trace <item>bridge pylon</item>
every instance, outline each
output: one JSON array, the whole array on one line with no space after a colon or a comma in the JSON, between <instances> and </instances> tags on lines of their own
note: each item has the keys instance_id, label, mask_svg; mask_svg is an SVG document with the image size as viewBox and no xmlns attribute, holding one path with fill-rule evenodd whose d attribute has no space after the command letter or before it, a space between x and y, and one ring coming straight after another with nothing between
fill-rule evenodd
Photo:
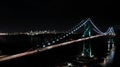
<instances>
[{"instance_id":1,"label":"bridge pylon","mask_svg":"<svg viewBox=\"0 0 120 67\"><path fill-rule=\"evenodd\" d=\"M95 57L94 56L92 53L91 44L91 40L90 39L87 41L83 41L83 46L81 56L93 58L91 57ZM82 37L83 38L92 36L91 35L91 23L90 25L89 20L84 26L84 31Z\"/></svg>"},{"instance_id":2,"label":"bridge pylon","mask_svg":"<svg viewBox=\"0 0 120 67\"><path fill-rule=\"evenodd\" d=\"M108 42L108 51L110 51L113 47L114 49L114 42L113 37L109 37Z\"/></svg>"}]
</instances>

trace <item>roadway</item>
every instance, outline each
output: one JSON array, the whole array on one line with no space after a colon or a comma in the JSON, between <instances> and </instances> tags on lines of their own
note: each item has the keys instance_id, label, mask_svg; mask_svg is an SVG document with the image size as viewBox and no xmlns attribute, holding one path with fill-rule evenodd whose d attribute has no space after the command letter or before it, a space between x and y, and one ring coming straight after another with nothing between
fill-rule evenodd
<instances>
[{"instance_id":1,"label":"roadway","mask_svg":"<svg viewBox=\"0 0 120 67\"><path fill-rule=\"evenodd\" d=\"M79 39L66 42L62 43L49 46L42 48L38 48L34 50L30 51L28 51L21 53L13 55L5 56L4 56L0 58L0 62L10 60L17 58L24 57L25 56L34 54L42 52L48 50L62 46L68 45L73 43L80 42L86 40L95 38L103 36L106 36L104 35L96 35L94 36L88 37Z\"/></svg>"}]
</instances>

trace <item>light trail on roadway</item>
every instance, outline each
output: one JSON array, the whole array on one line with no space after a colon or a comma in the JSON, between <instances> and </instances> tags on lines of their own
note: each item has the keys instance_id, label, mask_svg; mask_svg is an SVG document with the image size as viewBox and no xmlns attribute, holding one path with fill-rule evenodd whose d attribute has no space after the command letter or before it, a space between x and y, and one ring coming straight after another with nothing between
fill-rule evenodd
<instances>
[{"instance_id":1,"label":"light trail on roadway","mask_svg":"<svg viewBox=\"0 0 120 67\"><path fill-rule=\"evenodd\" d=\"M68 45L74 43L86 40L95 38L103 36L106 36L104 35L97 35L89 37L79 39L66 42L62 43L49 46L42 48L38 48L34 50L30 51L28 51L21 53L13 55L2 57L4 58L0 58L0 62L10 60L17 58L23 57L24 56L31 55L42 52L48 50L62 46Z\"/></svg>"}]
</instances>

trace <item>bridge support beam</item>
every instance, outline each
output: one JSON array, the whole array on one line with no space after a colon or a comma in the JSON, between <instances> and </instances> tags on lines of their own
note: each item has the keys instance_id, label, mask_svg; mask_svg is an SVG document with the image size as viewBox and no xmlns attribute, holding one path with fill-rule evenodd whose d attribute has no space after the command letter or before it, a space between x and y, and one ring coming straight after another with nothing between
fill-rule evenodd
<instances>
[{"instance_id":1,"label":"bridge support beam","mask_svg":"<svg viewBox=\"0 0 120 67\"><path fill-rule=\"evenodd\" d=\"M113 37L109 37L108 42L108 51L110 51L113 47L114 49L114 42Z\"/></svg>"},{"instance_id":2,"label":"bridge support beam","mask_svg":"<svg viewBox=\"0 0 120 67\"><path fill-rule=\"evenodd\" d=\"M89 41L83 41L83 49L81 55L82 56L91 57L95 56L92 54L91 44L91 40L87 40ZM82 36L83 38L86 37L90 37L91 35L91 26L89 22L88 23L84 25L84 31Z\"/></svg>"}]
</instances>

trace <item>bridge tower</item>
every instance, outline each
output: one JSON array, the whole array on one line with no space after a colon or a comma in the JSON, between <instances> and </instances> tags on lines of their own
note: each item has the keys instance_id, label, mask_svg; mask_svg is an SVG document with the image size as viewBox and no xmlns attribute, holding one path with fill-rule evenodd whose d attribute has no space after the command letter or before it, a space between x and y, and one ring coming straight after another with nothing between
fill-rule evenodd
<instances>
[{"instance_id":1,"label":"bridge tower","mask_svg":"<svg viewBox=\"0 0 120 67\"><path fill-rule=\"evenodd\" d=\"M108 42L108 51L110 51L113 47L114 49L114 42L113 37L109 37Z\"/></svg>"},{"instance_id":2,"label":"bridge tower","mask_svg":"<svg viewBox=\"0 0 120 67\"><path fill-rule=\"evenodd\" d=\"M83 46L82 50L83 48L81 55L82 56L84 56L92 58L94 55L92 53L91 44L91 40L90 39L87 41L83 41ZM89 21L84 25L84 29L83 33L82 38L89 37L91 36L91 25Z\"/></svg>"}]
</instances>

